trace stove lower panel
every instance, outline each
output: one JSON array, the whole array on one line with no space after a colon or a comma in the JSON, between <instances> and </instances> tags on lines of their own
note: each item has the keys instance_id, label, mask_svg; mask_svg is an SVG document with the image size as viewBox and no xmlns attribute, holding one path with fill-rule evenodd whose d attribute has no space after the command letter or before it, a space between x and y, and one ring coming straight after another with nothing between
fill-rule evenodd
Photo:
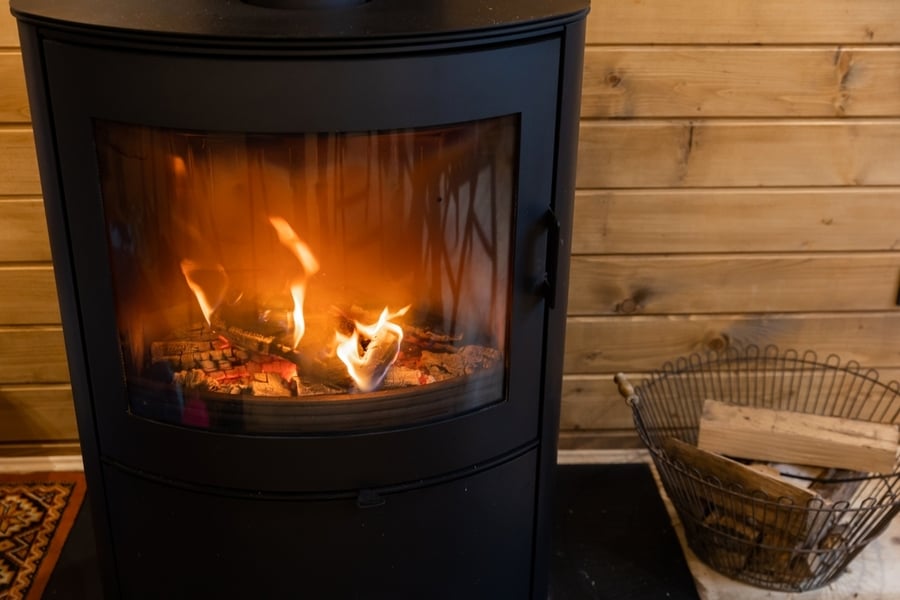
<instances>
[{"instance_id":1,"label":"stove lower panel","mask_svg":"<svg viewBox=\"0 0 900 600\"><path fill-rule=\"evenodd\" d=\"M452 481L377 496L353 495L329 500L252 498L252 492L239 496L177 487L105 465L103 471L113 535L121 596L128 598L260 598L291 597L330 598L373 598L486 599L531 597L530 578L520 576L532 570L535 518L535 494L538 450L532 450L501 464ZM372 506L360 507L360 500L370 500Z\"/></svg>"}]
</instances>

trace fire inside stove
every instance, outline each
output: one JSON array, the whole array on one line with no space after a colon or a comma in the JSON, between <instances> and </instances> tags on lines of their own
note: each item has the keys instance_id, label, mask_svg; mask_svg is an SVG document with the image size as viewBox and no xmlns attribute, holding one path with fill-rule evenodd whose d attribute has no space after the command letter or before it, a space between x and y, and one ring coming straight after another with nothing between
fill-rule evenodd
<instances>
[{"instance_id":1,"label":"fire inside stove","mask_svg":"<svg viewBox=\"0 0 900 600\"><path fill-rule=\"evenodd\" d=\"M197 132L97 121L95 131L121 346L132 411L141 416L188 426L254 432L311 431L403 425L461 412L503 399L515 192L518 119L512 116L447 126L398 131L295 134Z\"/></svg>"}]
</instances>

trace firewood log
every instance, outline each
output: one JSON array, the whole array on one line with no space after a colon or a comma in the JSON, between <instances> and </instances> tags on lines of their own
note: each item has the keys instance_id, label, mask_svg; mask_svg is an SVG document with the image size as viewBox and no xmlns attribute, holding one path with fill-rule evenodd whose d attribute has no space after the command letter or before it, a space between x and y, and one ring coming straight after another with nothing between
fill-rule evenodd
<instances>
[{"instance_id":1,"label":"firewood log","mask_svg":"<svg viewBox=\"0 0 900 600\"><path fill-rule=\"evenodd\" d=\"M766 475L738 462L704 450L675 438L665 438L662 442L662 448L671 458L694 470L703 477L713 479L721 483L721 490L712 483L705 489L705 495L702 499L718 513L740 519L761 534L768 528L794 540L799 544L805 542L809 534L812 518L806 508L816 500L821 501L814 493L788 483L779 478ZM751 501L750 497L757 497L762 492L768 501ZM688 491L688 495L693 495L694 491Z\"/></svg>"},{"instance_id":2,"label":"firewood log","mask_svg":"<svg viewBox=\"0 0 900 600\"><path fill-rule=\"evenodd\" d=\"M732 405L722 401L708 400L704 402L699 428L698 447L733 457L803 464L881 473L892 473L896 462L900 433L896 425L756 407Z\"/></svg>"}]
</instances>

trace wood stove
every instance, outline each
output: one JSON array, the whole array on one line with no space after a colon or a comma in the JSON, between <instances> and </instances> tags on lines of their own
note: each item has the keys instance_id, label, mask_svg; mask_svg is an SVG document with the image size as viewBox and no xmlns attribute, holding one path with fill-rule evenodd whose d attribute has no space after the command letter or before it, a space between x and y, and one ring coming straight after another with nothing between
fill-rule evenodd
<instances>
[{"instance_id":1,"label":"wood stove","mask_svg":"<svg viewBox=\"0 0 900 600\"><path fill-rule=\"evenodd\" d=\"M80 434L107 591L110 597L317 597L533 598L546 597L549 495L556 455L585 7L581 0L437 1L235 0L84 0L12 0L19 24Z\"/></svg>"}]
</instances>

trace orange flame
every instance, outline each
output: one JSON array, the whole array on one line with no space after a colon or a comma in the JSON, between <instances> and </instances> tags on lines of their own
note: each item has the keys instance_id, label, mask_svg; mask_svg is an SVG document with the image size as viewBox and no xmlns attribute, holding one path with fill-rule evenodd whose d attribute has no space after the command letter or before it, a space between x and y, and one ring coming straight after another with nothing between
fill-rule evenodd
<instances>
[{"instance_id":1,"label":"orange flame","mask_svg":"<svg viewBox=\"0 0 900 600\"><path fill-rule=\"evenodd\" d=\"M303 274L293 281L290 287L291 296L294 304L293 309L293 348L296 349L305 333L305 321L303 313L303 307L308 279L318 271L320 266L318 261L307 244L302 241L286 220L280 217L269 217L270 222L276 231L279 241L291 251L298 260L303 270Z\"/></svg>"},{"instance_id":2,"label":"orange flame","mask_svg":"<svg viewBox=\"0 0 900 600\"><path fill-rule=\"evenodd\" d=\"M189 259L183 259L180 264L182 272L190 289L194 293L203 314L208 324L212 324L211 318L213 313L221 304L225 297L228 283L228 277L223 266L219 265L209 268ZM201 284L198 276L202 273L211 273L220 279L218 286L212 285L217 282L208 282L206 286Z\"/></svg>"},{"instance_id":3,"label":"orange flame","mask_svg":"<svg viewBox=\"0 0 900 600\"><path fill-rule=\"evenodd\" d=\"M388 320L406 313L411 306L407 306L394 313L389 313L386 306L375 324L365 325L356 320L354 332L349 336L336 332L337 347L336 353L347 368L349 374L360 391L365 392L373 391L381 384L388 370L398 357L403 335L402 327ZM360 333L369 340L365 350L361 352Z\"/></svg>"}]
</instances>

